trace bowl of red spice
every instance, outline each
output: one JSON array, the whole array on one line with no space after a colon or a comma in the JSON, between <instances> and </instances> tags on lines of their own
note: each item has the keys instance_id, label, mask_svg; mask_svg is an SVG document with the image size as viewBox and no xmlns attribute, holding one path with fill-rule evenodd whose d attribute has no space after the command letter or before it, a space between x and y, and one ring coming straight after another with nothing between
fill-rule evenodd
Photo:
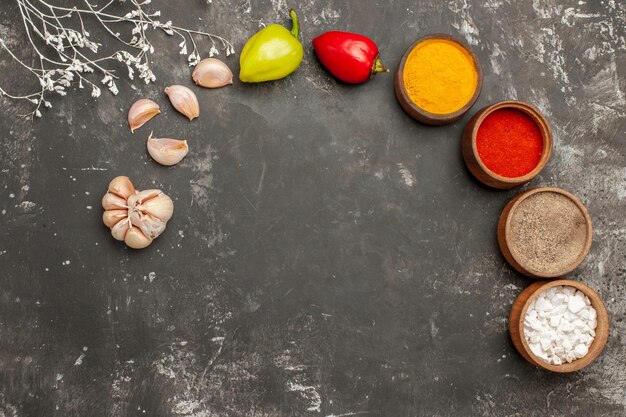
<instances>
[{"instance_id":1,"label":"bowl of red spice","mask_svg":"<svg viewBox=\"0 0 626 417\"><path fill-rule=\"evenodd\" d=\"M483 108L473 116L465 128L462 140L462 150L464 159L469 170L482 183L495 188L508 189L520 186L528 182L538 175L548 162L552 151L552 133L546 118L539 110L530 104L519 101L502 101Z\"/></svg>"}]
</instances>

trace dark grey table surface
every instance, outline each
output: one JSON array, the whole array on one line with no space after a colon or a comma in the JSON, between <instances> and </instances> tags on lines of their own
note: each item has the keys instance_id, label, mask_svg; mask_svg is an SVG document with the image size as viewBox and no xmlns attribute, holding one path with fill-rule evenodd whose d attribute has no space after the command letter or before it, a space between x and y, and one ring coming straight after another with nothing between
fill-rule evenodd
<instances>
[{"instance_id":1,"label":"dark grey table surface","mask_svg":"<svg viewBox=\"0 0 626 417\"><path fill-rule=\"evenodd\" d=\"M0 416L387 416L626 416L625 324L626 232L626 5L621 1L496 0L482 1L309 1L296 2L307 52L301 68L286 80L260 85L236 85L216 91L196 89L203 114L190 124L170 107L161 90L174 82L191 85L189 71L173 40L154 33L156 84L133 88L124 80L118 97L105 94L97 100L79 92L53 102L54 107L33 123L18 116L24 109L1 100L0 136ZM467 172L460 154L460 136L465 123L478 108L502 99L523 99L535 104L548 116L556 138L553 157L541 175L525 187L557 185L577 194L586 203L594 221L594 242L588 259L570 276L594 287L605 300L611 319L611 334L605 352L591 367L572 375L549 374L530 366L514 350L507 331L507 317L514 298L531 282L513 271L498 252L495 223L506 202L519 191L496 191L480 186ZM329 28L360 32L377 40L385 63L395 69L405 48L421 34L447 32L464 37L478 53L485 71L483 92L474 108L461 121L445 127L429 128L408 118L395 99L391 73L354 88L334 81L315 60L309 40ZM109 181L117 175L129 175L139 189L159 187L175 200L175 213L164 234L145 250L133 251L113 240L101 222L100 200ZM151 5L184 26L208 29L232 40L237 49L264 23L288 23L285 1L159 1ZM152 129L156 135L187 138L192 151L182 163L170 169L156 165L145 152L145 138ZM126 112L131 102L145 96L162 104L163 114L132 136L126 126ZM10 41L19 42L17 15L11 1L0 6L0 34ZM33 82L17 72L3 53L0 78L3 85ZM237 73L237 55L225 59Z\"/></svg>"}]
</instances>

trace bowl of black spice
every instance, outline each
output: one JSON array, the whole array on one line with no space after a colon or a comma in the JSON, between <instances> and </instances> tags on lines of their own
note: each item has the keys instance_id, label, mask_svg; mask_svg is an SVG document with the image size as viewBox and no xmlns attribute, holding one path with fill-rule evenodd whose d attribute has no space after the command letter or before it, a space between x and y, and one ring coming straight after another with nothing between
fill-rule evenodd
<instances>
[{"instance_id":1,"label":"bowl of black spice","mask_svg":"<svg viewBox=\"0 0 626 417\"><path fill-rule=\"evenodd\" d=\"M590 215L581 201L572 194L560 188L552 187L542 187L526 191L513 198L505 207L500 217L498 227L498 241L504 257L519 272L532 278L556 278L566 275L578 267L589 253L592 239L592 225Z\"/></svg>"}]
</instances>

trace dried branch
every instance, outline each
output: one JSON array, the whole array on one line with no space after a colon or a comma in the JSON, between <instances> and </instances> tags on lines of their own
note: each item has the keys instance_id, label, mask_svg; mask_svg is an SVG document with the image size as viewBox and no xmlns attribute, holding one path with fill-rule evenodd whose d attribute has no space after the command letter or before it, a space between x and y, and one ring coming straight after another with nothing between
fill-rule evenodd
<instances>
[{"instance_id":1,"label":"dried branch","mask_svg":"<svg viewBox=\"0 0 626 417\"><path fill-rule=\"evenodd\" d=\"M136 76L147 84L156 80L151 68L149 58L154 52L154 47L146 35L151 30L160 30L170 36L180 36L180 54L188 55L189 66L195 66L201 59L194 36L205 37L212 41L208 56L215 56L221 49L227 56L235 52L232 44L222 37L209 33L176 26L169 20L163 23L159 20L161 11L148 12L145 8L152 0L108 0L102 8L91 4L89 0L81 0L82 7L64 7L51 4L44 0L15 0L26 36L35 53L35 64L29 65L19 58L9 46L7 40L0 38L0 50L4 49L19 66L39 79L39 88L31 93L10 93L0 84L0 95L11 100L28 102L34 104L33 110L26 117L41 117L41 106L48 108L53 105L46 99L52 92L65 97L69 87L76 82L80 90L87 86L91 89L91 95L97 98L102 94L98 84L102 84L114 95L118 94L117 77L112 64L117 61L126 65L128 78L134 81ZM101 44L94 41L85 24L95 20L118 44L120 48L109 54L100 52ZM113 3L126 3L130 9L125 15L119 15L110 10ZM131 29L129 39L125 39L118 30Z\"/></svg>"}]
</instances>

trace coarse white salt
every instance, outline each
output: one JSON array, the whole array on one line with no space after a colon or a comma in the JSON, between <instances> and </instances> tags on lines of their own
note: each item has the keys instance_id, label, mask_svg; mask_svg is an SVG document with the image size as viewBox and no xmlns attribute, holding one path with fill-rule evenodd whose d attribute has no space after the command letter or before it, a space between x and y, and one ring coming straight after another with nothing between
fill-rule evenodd
<instances>
[{"instance_id":1,"label":"coarse white salt","mask_svg":"<svg viewBox=\"0 0 626 417\"><path fill-rule=\"evenodd\" d=\"M560 365L566 362L570 363L585 356L595 337L596 321L597 313L586 295L573 287L567 286L556 286L544 291L529 305L524 320L524 332L525 338L532 352L541 359L553 365Z\"/></svg>"}]
</instances>

